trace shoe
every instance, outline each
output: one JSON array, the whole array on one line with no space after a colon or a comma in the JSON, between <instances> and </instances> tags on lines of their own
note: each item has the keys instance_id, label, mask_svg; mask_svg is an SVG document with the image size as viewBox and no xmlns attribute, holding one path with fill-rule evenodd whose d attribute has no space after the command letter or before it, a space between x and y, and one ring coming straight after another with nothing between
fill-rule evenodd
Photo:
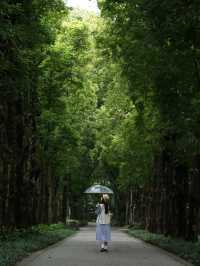
<instances>
[{"instance_id":1,"label":"shoe","mask_svg":"<svg viewBox=\"0 0 200 266\"><path fill-rule=\"evenodd\" d=\"M105 253L106 252L108 252L108 247L106 245L104 248Z\"/></svg>"},{"instance_id":2,"label":"shoe","mask_svg":"<svg viewBox=\"0 0 200 266\"><path fill-rule=\"evenodd\" d=\"M102 242L100 251L103 252L104 250L104 244Z\"/></svg>"}]
</instances>

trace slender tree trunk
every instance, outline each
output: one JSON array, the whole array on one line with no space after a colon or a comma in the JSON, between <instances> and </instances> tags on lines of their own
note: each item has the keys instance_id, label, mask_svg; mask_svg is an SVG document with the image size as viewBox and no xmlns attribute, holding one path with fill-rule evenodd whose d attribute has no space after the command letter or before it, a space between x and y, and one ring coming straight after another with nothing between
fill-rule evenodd
<instances>
[{"instance_id":1,"label":"slender tree trunk","mask_svg":"<svg viewBox=\"0 0 200 266\"><path fill-rule=\"evenodd\" d=\"M200 171L200 155L196 154L193 159L192 162L192 166L190 171L189 180L189 190L187 208L187 212L186 233L186 237L185 237L187 240L196 241L198 240L199 220L199 216L200 196L200 181L199 177Z\"/></svg>"},{"instance_id":2,"label":"slender tree trunk","mask_svg":"<svg viewBox=\"0 0 200 266\"><path fill-rule=\"evenodd\" d=\"M53 199L52 184L52 177L51 166L49 165L47 169L48 169L47 175L48 183L47 187L48 191L48 223L52 223L53 221Z\"/></svg>"},{"instance_id":3,"label":"slender tree trunk","mask_svg":"<svg viewBox=\"0 0 200 266\"><path fill-rule=\"evenodd\" d=\"M67 201L67 184L64 184L62 199L62 222L66 223L67 213L67 204L68 206Z\"/></svg>"}]
</instances>

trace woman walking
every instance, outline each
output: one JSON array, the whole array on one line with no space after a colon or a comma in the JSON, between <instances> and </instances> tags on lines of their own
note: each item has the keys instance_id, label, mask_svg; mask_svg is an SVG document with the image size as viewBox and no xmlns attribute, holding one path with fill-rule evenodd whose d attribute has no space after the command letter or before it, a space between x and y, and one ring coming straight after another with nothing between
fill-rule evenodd
<instances>
[{"instance_id":1,"label":"woman walking","mask_svg":"<svg viewBox=\"0 0 200 266\"><path fill-rule=\"evenodd\" d=\"M103 195L101 198L100 203L97 204L96 209L97 218L96 221L96 240L100 242L100 250L101 252L106 251L108 251L108 241L112 240L111 239L111 231L110 220L111 216L109 208L109 197L107 194L103 194Z\"/></svg>"}]
</instances>

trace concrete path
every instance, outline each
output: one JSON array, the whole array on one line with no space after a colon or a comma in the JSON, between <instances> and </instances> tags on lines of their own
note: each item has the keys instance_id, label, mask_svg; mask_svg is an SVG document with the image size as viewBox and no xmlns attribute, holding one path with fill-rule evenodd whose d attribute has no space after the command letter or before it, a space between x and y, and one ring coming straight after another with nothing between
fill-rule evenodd
<instances>
[{"instance_id":1,"label":"concrete path","mask_svg":"<svg viewBox=\"0 0 200 266\"><path fill-rule=\"evenodd\" d=\"M77 234L46 249L35 253L18 264L18 266L176 266L191 265L184 261L160 249L144 243L141 241L131 237L126 234L121 230L116 228L112 230L112 241L108 253L100 252L97 244L95 240L95 227L91 225L91 226L81 229Z\"/></svg>"}]
</instances>

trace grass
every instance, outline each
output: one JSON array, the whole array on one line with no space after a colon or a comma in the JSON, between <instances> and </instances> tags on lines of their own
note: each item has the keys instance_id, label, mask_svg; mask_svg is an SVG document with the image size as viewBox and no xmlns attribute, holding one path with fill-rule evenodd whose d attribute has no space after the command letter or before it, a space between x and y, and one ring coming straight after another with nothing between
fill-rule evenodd
<instances>
[{"instance_id":1,"label":"grass","mask_svg":"<svg viewBox=\"0 0 200 266\"><path fill-rule=\"evenodd\" d=\"M51 225L41 225L35 226L27 230L18 230L12 233L0 235L0 266L8 266L15 265L17 261L28 255L32 252L42 249L59 241L73 234L75 230L67 228L64 224L55 224Z\"/></svg>"},{"instance_id":2,"label":"grass","mask_svg":"<svg viewBox=\"0 0 200 266\"><path fill-rule=\"evenodd\" d=\"M196 242L191 242L185 241L181 239L176 239L171 237L167 237L163 235L151 233L145 230L139 229L131 228L128 230L128 234L137 238L144 240L144 241L160 247L170 252L175 254L184 259L192 263L193 265L198 266L200 265L200 241Z\"/></svg>"}]
</instances>

